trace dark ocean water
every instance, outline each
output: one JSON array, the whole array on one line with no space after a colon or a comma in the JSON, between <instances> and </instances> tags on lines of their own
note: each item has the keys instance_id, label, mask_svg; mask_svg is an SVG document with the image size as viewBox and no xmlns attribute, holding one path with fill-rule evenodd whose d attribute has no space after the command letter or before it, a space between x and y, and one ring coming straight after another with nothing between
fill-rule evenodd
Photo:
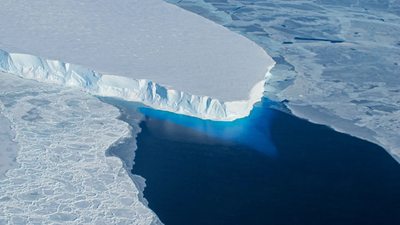
<instances>
[{"instance_id":1,"label":"dark ocean water","mask_svg":"<svg viewBox=\"0 0 400 225\"><path fill-rule=\"evenodd\" d=\"M266 100L254 109L249 117L232 123L212 122L141 107L140 112L146 115L146 119L139 126L143 129L136 139L138 147L132 172L146 178L146 186L144 196L149 202L149 206L165 224L302 224L306 225L319 224L400 224L400 165L382 148L374 144L335 131L324 126L316 125L290 115L269 108ZM129 123L129 114L136 110L129 103L113 102L127 114L120 118ZM129 146L129 141L117 148L126 150Z\"/></svg>"}]
</instances>

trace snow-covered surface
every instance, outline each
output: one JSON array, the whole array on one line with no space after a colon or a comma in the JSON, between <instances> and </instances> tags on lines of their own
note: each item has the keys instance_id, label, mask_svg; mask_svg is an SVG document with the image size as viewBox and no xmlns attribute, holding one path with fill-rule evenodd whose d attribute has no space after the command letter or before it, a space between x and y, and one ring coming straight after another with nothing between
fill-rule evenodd
<instances>
[{"instance_id":1,"label":"snow-covered surface","mask_svg":"<svg viewBox=\"0 0 400 225\"><path fill-rule=\"evenodd\" d=\"M202 0L165 0L213 20L227 27L231 30L242 34L264 48L276 62L276 66L271 70L272 76L265 87L266 97L278 101L289 100L286 104L294 114L314 122L328 125L339 131L359 137L381 145L400 162L400 22L400 1L396 0L371 1L367 0L313 0L309 1L259 0L250 1L244 0L206 0L207 4Z\"/></svg>"},{"instance_id":2,"label":"snow-covered surface","mask_svg":"<svg viewBox=\"0 0 400 225\"><path fill-rule=\"evenodd\" d=\"M96 98L77 89L40 83L0 72L0 87L1 93L0 104L1 112L12 124L12 129L15 134L15 141L20 147L17 158L20 167L8 170L6 177L0 180L0 224L120 224L161 224L158 218L146 205L146 201L140 201L141 194L130 178L121 161L115 157L106 157L106 151L113 143L136 134L140 130L136 129L130 130L127 124L117 119L120 114L117 108L101 102ZM144 181L140 178L138 184Z\"/></svg>"},{"instance_id":3,"label":"snow-covered surface","mask_svg":"<svg viewBox=\"0 0 400 225\"><path fill-rule=\"evenodd\" d=\"M0 70L26 78L49 83L79 87L92 94L103 96L109 96L116 97L131 101L136 101L141 102L155 108L198 117L205 119L220 120L232 120L247 116L253 107L253 104L261 99L263 94L263 87L270 74L260 81L251 89L249 99L242 101L236 101L226 102L205 96L197 96L175 90L169 89L147 80L130 78L112 75L103 75L82 67L54 60L48 60L30 55L14 53L10 54L0 49Z\"/></svg>"},{"instance_id":4,"label":"snow-covered surface","mask_svg":"<svg viewBox=\"0 0 400 225\"><path fill-rule=\"evenodd\" d=\"M3 0L0 9L0 30L1 34L0 48L10 53L22 53L82 66L100 73L138 79L146 79L170 89L201 97L207 96L222 101L247 101L253 87L264 79L269 69L275 64L263 49L251 41L207 19L160 0L125 0L113 1L47 0L38 1L22 0Z\"/></svg>"},{"instance_id":5,"label":"snow-covered surface","mask_svg":"<svg viewBox=\"0 0 400 225\"><path fill-rule=\"evenodd\" d=\"M269 76L269 71L275 63L262 48L251 41L215 23L159 0L84 1L50 0L37 1L19 0L6 0L1 2L0 13L0 76L0 127L6 133L0 133L0 141L14 150L0 148L3 160L8 166L0 169L5 174L0 181L0 223L19 224L34 223L57 224L161 224L158 218L147 206L147 202L143 197L144 179L139 176L128 174L127 169L131 164L124 165L117 157L106 157L105 151L114 143L140 131L117 119L119 113L116 108L101 102L90 94L117 97L127 100L142 102L155 108L213 120L231 120L248 115L254 103L261 99L264 85Z\"/></svg>"},{"instance_id":6,"label":"snow-covered surface","mask_svg":"<svg viewBox=\"0 0 400 225\"><path fill-rule=\"evenodd\" d=\"M17 168L19 165L16 161L17 154L19 149L19 147L17 143L13 141L14 136L14 132L12 132L11 128L11 124L9 120L1 114L1 107L0 109L0 164L0 180L1 180L5 178L5 173L9 170L15 168ZM2 96L1 94L2 90L0 88L0 100Z\"/></svg>"}]
</instances>

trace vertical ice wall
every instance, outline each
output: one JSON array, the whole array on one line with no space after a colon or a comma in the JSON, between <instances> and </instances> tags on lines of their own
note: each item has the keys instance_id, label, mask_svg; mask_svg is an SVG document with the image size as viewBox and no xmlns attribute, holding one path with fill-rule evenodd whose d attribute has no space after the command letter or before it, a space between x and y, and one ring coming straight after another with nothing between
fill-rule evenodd
<instances>
[{"instance_id":1,"label":"vertical ice wall","mask_svg":"<svg viewBox=\"0 0 400 225\"><path fill-rule=\"evenodd\" d=\"M214 99L223 102L236 102L249 101L255 93L253 88L265 79L274 62L263 49L250 40L227 29L211 21L160 0L126 0L114 1L46 0L40 1L18 0L4 0L0 9L0 29L2 33L0 48L9 53L21 53L81 66L101 74L120 76L135 79L147 80L171 90L202 98ZM29 71L29 65L34 67L41 66L25 58L19 57L19 65L24 63ZM256 92L261 97L262 88ZM182 101L191 101L185 97ZM234 108L240 108L241 103Z\"/></svg>"},{"instance_id":2,"label":"vertical ice wall","mask_svg":"<svg viewBox=\"0 0 400 225\"><path fill-rule=\"evenodd\" d=\"M181 91L169 89L153 82L143 79L136 79L112 75L103 75L91 70L80 67L75 65L54 60L50 60L42 59L38 57L24 54L10 54L0 49L0 70L26 78L49 83L79 87L88 92L96 95L118 97L130 101L136 101L141 102L154 108L207 119L228 121L247 116L253 107L253 104L261 99L263 92L263 84L271 77L269 73L251 89L247 100L226 102L206 96L198 96L189 94ZM272 63L268 69L274 67Z\"/></svg>"}]
</instances>

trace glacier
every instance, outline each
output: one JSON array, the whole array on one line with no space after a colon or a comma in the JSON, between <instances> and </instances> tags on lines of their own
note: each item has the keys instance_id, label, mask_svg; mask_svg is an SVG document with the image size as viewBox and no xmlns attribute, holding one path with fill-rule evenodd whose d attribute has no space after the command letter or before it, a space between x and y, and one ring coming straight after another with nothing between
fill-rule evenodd
<instances>
[{"instance_id":1,"label":"glacier","mask_svg":"<svg viewBox=\"0 0 400 225\"><path fill-rule=\"evenodd\" d=\"M16 53L8 53L0 49L0 70L9 73L33 80L61 85L74 86L79 87L91 94L110 97L116 97L131 101L138 101L157 109L213 120L229 121L246 116L250 113L254 103L260 101L263 95L264 85L271 75L267 73L263 80L257 83L250 91L248 100L226 102L205 96L196 96L176 90L169 89L151 81L144 79L135 79L126 77L111 75L103 75L89 69L86 69L79 66L54 60L50 60L42 59L36 56ZM273 66L273 62L268 69L269 71Z\"/></svg>"},{"instance_id":2,"label":"glacier","mask_svg":"<svg viewBox=\"0 0 400 225\"><path fill-rule=\"evenodd\" d=\"M248 115L253 103L261 99L265 80L275 63L263 49L248 39L202 17L160 0L141 1L137 0L123 0L116 2L104 1L77 1L55 0L35 1L19 0L15 1L5 0L0 9L0 29L2 36L0 47L9 56L4 56L1 64L4 71L43 81L47 78L56 83L62 83L61 74L73 69L67 85L89 86L94 85L90 90L99 95L118 96L128 100L140 100L156 108L203 118L217 120L231 120ZM100 79L90 75L92 70ZM47 71L54 74L45 75Z\"/></svg>"},{"instance_id":3,"label":"glacier","mask_svg":"<svg viewBox=\"0 0 400 225\"><path fill-rule=\"evenodd\" d=\"M267 4L260 0L251 5L234 0L225 1L238 7L234 14L225 13L212 5L223 6L224 2L192 0L209 12L208 17L253 40L249 40L201 17L159 0L84 1L50 0L35 1L21 0L4 0L0 9L0 72L0 96L0 126L6 133L0 133L0 140L13 150L6 156L9 167L0 168L0 223L32 223L41 222L71 224L79 223L106 224L126 223L139 224L161 224L156 214L149 209L143 195L144 179L123 170L130 167L114 157L106 157L105 153L110 146L141 131L136 127L131 127L116 118L120 115L117 109L101 102L91 95L115 97L130 101L138 101L154 108L211 120L230 121L247 116L255 103L264 96L277 101L290 101L286 105L296 115L334 128L382 145L399 161L398 111L398 83L380 77L366 78L361 75L371 69L379 75L383 72L374 68L378 58L371 51L384 54L391 65L386 63L389 74L396 74L398 58L395 37L386 38L379 26L386 26L394 31L398 30L398 17L393 14L383 14L372 10L364 11L360 5L337 6L324 3L322 7L315 3L277 1ZM338 38L350 42L328 47L322 44L292 41L293 37L300 34L316 35L322 38ZM345 62L357 65L356 78L333 79L328 77L337 71L332 68L350 68ZM360 65L352 52L363 52L366 63ZM372 24L378 35L368 35L367 27ZM331 29L333 24L342 24L341 29ZM341 94L343 88L350 88L351 93ZM317 26L328 33L314 32ZM322 60L333 59L333 65ZM367 80L360 85L355 84L362 79ZM304 19L305 12L313 18ZM260 47L256 43L265 48L272 58ZM379 40L389 41L382 45Z\"/></svg>"}]
</instances>

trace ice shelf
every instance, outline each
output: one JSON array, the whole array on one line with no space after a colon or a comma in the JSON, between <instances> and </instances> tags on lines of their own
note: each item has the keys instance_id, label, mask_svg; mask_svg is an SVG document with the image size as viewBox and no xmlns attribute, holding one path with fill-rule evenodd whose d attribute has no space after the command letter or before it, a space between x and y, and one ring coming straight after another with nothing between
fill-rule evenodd
<instances>
[{"instance_id":1,"label":"ice shelf","mask_svg":"<svg viewBox=\"0 0 400 225\"><path fill-rule=\"evenodd\" d=\"M147 80L143 79L136 79L112 75L103 75L91 70L75 65L54 60L48 60L30 55L14 53L10 54L0 49L0 71L2 71L26 78L48 83L79 87L92 94L102 96L117 97L125 100L141 102L154 108L197 117L205 119L228 121L247 116L250 112L254 103L260 100L263 94L265 80L269 79L269 75L259 82L251 89L248 100L227 102L205 96L198 96L167 88Z\"/></svg>"},{"instance_id":2,"label":"ice shelf","mask_svg":"<svg viewBox=\"0 0 400 225\"><path fill-rule=\"evenodd\" d=\"M261 99L263 90L260 82L264 83L266 76L275 63L262 48L246 38L202 17L160 0L134 1L123 0L118 2L102 1L76 1L55 0L49 1L5 0L0 10L0 29L2 33L0 48L7 52L39 56L35 59L22 55L12 55L14 66L23 65L23 72L41 67L42 59L48 59L78 65L82 68L87 68L99 74L114 75L102 78L102 85L115 84L117 88L125 88L132 89L132 79L149 81L148 84L160 86L158 94L162 98L168 94L168 108L164 104L154 105L158 108L208 119L230 120L247 115L253 102L248 103L250 99ZM201 99L198 104L212 104L214 100L224 105L223 112L216 116L209 112L176 107L182 101L191 101L192 97ZM169 94L168 90L177 90ZM107 85L110 92L111 85Z\"/></svg>"}]
</instances>

